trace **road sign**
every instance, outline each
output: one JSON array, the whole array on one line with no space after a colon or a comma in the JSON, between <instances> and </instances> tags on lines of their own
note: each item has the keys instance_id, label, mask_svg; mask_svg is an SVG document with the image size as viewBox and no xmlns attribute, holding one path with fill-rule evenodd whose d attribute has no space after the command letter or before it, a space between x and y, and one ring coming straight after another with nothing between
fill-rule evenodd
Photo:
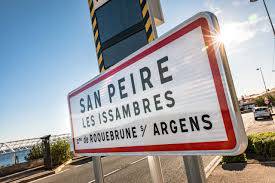
<instances>
[{"instance_id":1,"label":"road sign","mask_svg":"<svg viewBox=\"0 0 275 183\"><path fill-rule=\"evenodd\" d=\"M200 13L180 25L158 39L129 56L111 68L75 90L69 93L68 97L74 146L76 153L99 155L150 155L171 154L180 155L226 154L231 155L241 153L246 147L247 141L237 104L230 73L224 51L221 43L215 42L215 34L219 30L216 18L212 13Z\"/></svg>"},{"instance_id":2,"label":"road sign","mask_svg":"<svg viewBox=\"0 0 275 183\"><path fill-rule=\"evenodd\" d=\"M88 0L89 5L95 44L100 72L104 71L124 58L150 42L156 37L156 31L153 25L155 22L160 25L163 21L163 18L160 6L159 0L152 0L150 1L144 0Z\"/></svg>"},{"instance_id":3,"label":"road sign","mask_svg":"<svg viewBox=\"0 0 275 183\"><path fill-rule=\"evenodd\" d=\"M268 98L266 96L264 99L265 104L268 105L270 102Z\"/></svg>"}]
</instances>

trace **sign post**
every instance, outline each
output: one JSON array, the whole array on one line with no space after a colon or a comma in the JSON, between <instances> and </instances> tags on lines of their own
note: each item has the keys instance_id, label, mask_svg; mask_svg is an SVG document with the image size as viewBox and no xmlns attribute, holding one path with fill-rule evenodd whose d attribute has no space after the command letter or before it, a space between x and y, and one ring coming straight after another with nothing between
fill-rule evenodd
<instances>
[{"instance_id":1,"label":"sign post","mask_svg":"<svg viewBox=\"0 0 275 183\"><path fill-rule=\"evenodd\" d=\"M164 182L163 175L161 169L161 165L159 156L148 156L148 161L150 172L152 179L153 183L162 183Z\"/></svg>"},{"instance_id":2,"label":"sign post","mask_svg":"<svg viewBox=\"0 0 275 183\"><path fill-rule=\"evenodd\" d=\"M101 157L99 156L93 156L92 158L94 171L95 177L95 179L96 183L104 183L104 178L102 165L101 161Z\"/></svg>"},{"instance_id":3,"label":"sign post","mask_svg":"<svg viewBox=\"0 0 275 183\"><path fill-rule=\"evenodd\" d=\"M242 153L247 145L247 140L239 110L236 101L233 84L225 54L221 44L215 41L215 33L219 31L215 15L208 12L198 14L184 22L166 34L135 52L96 77L68 94L68 98L74 147L76 153L98 156L113 155L181 155L193 156L202 155L236 155ZM191 158L195 161L200 162L199 158ZM198 170L199 162L197 167L192 168Z\"/></svg>"},{"instance_id":4,"label":"sign post","mask_svg":"<svg viewBox=\"0 0 275 183\"><path fill-rule=\"evenodd\" d=\"M204 183L206 182L206 178L204 169L201 156L184 156L184 159L183 157L186 172L187 178L189 183Z\"/></svg>"}]
</instances>

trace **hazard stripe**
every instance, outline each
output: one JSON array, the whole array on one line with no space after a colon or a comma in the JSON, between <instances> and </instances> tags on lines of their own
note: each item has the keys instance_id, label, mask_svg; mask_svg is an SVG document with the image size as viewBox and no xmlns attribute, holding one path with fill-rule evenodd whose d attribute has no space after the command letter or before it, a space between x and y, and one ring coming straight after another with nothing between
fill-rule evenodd
<instances>
[{"instance_id":1,"label":"hazard stripe","mask_svg":"<svg viewBox=\"0 0 275 183\"><path fill-rule=\"evenodd\" d=\"M142 14L144 18L145 16L148 11L148 7L146 3L143 9L142 10Z\"/></svg>"},{"instance_id":2,"label":"hazard stripe","mask_svg":"<svg viewBox=\"0 0 275 183\"><path fill-rule=\"evenodd\" d=\"M146 4L146 0L140 0L141 9L143 10Z\"/></svg>"},{"instance_id":3,"label":"hazard stripe","mask_svg":"<svg viewBox=\"0 0 275 183\"><path fill-rule=\"evenodd\" d=\"M94 16L94 13L91 17L92 23L94 20L95 18L96 20L96 16ZM91 13L90 12L90 14L91 14Z\"/></svg>"},{"instance_id":4,"label":"hazard stripe","mask_svg":"<svg viewBox=\"0 0 275 183\"><path fill-rule=\"evenodd\" d=\"M96 46L96 52L99 52L100 48L101 50L101 45L99 41L98 44Z\"/></svg>"},{"instance_id":5,"label":"hazard stripe","mask_svg":"<svg viewBox=\"0 0 275 183\"><path fill-rule=\"evenodd\" d=\"M98 31L98 26L97 23L93 29L93 32L95 35L96 31Z\"/></svg>"},{"instance_id":6,"label":"hazard stripe","mask_svg":"<svg viewBox=\"0 0 275 183\"><path fill-rule=\"evenodd\" d=\"M150 19L149 21L148 19L145 25L146 31L148 31L151 25Z\"/></svg>"},{"instance_id":7,"label":"hazard stripe","mask_svg":"<svg viewBox=\"0 0 275 183\"><path fill-rule=\"evenodd\" d=\"M155 38L152 25L152 21L149 14L149 10L146 0L139 0L142 13L145 29L148 42L148 43L152 42Z\"/></svg>"},{"instance_id":8,"label":"hazard stripe","mask_svg":"<svg viewBox=\"0 0 275 183\"><path fill-rule=\"evenodd\" d=\"M103 59L102 54L101 54L98 60L99 65L102 63Z\"/></svg>"},{"instance_id":9,"label":"hazard stripe","mask_svg":"<svg viewBox=\"0 0 275 183\"><path fill-rule=\"evenodd\" d=\"M95 42L97 39L98 41L98 30L97 30L94 35Z\"/></svg>"},{"instance_id":10,"label":"hazard stripe","mask_svg":"<svg viewBox=\"0 0 275 183\"><path fill-rule=\"evenodd\" d=\"M102 61L99 65L100 72L104 71L105 70L104 63Z\"/></svg>"},{"instance_id":11,"label":"hazard stripe","mask_svg":"<svg viewBox=\"0 0 275 183\"><path fill-rule=\"evenodd\" d=\"M90 11L90 15L93 16L94 16L95 10L94 8Z\"/></svg>"},{"instance_id":12,"label":"hazard stripe","mask_svg":"<svg viewBox=\"0 0 275 183\"><path fill-rule=\"evenodd\" d=\"M154 36L155 35L151 34L148 39L148 42L152 42L154 40Z\"/></svg>"},{"instance_id":13,"label":"hazard stripe","mask_svg":"<svg viewBox=\"0 0 275 183\"><path fill-rule=\"evenodd\" d=\"M94 29L97 23L96 19L95 18L92 24L92 25Z\"/></svg>"},{"instance_id":14,"label":"hazard stripe","mask_svg":"<svg viewBox=\"0 0 275 183\"><path fill-rule=\"evenodd\" d=\"M101 72L105 70L103 57L102 52L102 48L100 39L99 34L98 26L97 21L97 19L95 15L94 3L93 0L88 0L89 7L90 11L90 15L91 19L93 32L95 45L96 49L97 56L100 73Z\"/></svg>"}]
</instances>

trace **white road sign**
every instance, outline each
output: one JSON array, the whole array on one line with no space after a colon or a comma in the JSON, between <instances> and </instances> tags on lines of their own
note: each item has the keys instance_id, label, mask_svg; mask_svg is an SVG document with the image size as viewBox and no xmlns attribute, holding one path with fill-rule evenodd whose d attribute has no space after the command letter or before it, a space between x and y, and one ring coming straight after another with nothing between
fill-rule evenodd
<instances>
[{"instance_id":1,"label":"white road sign","mask_svg":"<svg viewBox=\"0 0 275 183\"><path fill-rule=\"evenodd\" d=\"M234 101L235 95L227 62L221 43L215 41L215 34L218 28L216 17L210 13L200 13L177 27L165 35L131 55L90 81L70 93L68 99L71 118L71 123L75 152L96 155L108 155L112 154L127 155L154 155L165 154L192 155L215 154L239 154L246 148L247 142L242 121Z\"/></svg>"}]
</instances>

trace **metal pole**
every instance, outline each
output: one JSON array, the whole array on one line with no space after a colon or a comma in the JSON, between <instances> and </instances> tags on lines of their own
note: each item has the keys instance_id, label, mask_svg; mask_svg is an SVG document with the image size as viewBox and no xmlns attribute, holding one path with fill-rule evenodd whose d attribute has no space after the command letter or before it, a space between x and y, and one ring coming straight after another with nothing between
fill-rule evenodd
<instances>
[{"instance_id":1,"label":"metal pole","mask_svg":"<svg viewBox=\"0 0 275 183\"><path fill-rule=\"evenodd\" d=\"M15 152L12 152L12 158L13 164L16 164L16 156Z\"/></svg>"},{"instance_id":2,"label":"metal pole","mask_svg":"<svg viewBox=\"0 0 275 183\"><path fill-rule=\"evenodd\" d=\"M95 182L98 183L104 183L103 168L102 169L101 157L99 156L94 156L92 157L93 165L94 172L95 178Z\"/></svg>"},{"instance_id":3,"label":"metal pole","mask_svg":"<svg viewBox=\"0 0 275 183\"><path fill-rule=\"evenodd\" d=\"M263 0L263 3L268 16L269 20L270 23L273 31L273 36L275 42L275 40L275 31L274 26L272 22L272 19L271 18L268 10L267 7L265 0ZM262 78L265 86L266 94L268 94L268 93L265 82L262 72L262 71L261 69ZM271 111L273 111L272 107L272 103L271 106ZM275 44L274 42L274 47L275 45Z\"/></svg>"},{"instance_id":4,"label":"metal pole","mask_svg":"<svg viewBox=\"0 0 275 183\"><path fill-rule=\"evenodd\" d=\"M159 156L148 156L148 160L149 166L150 171L153 183L162 183L164 182L162 173L161 168L160 160Z\"/></svg>"},{"instance_id":5,"label":"metal pole","mask_svg":"<svg viewBox=\"0 0 275 183\"><path fill-rule=\"evenodd\" d=\"M264 84L266 95L267 99L268 97L268 92L265 82L264 78L261 67L259 69L261 73L262 79ZM270 103L268 104L267 105L269 108L269 104L270 104L271 110L273 113L272 104Z\"/></svg>"},{"instance_id":6,"label":"metal pole","mask_svg":"<svg viewBox=\"0 0 275 183\"><path fill-rule=\"evenodd\" d=\"M201 156L184 156L183 159L184 159L184 163L187 177L188 181L188 183L204 183L206 182L206 178L204 170Z\"/></svg>"},{"instance_id":7,"label":"metal pole","mask_svg":"<svg viewBox=\"0 0 275 183\"><path fill-rule=\"evenodd\" d=\"M273 32L274 39L275 37L275 31L274 26L272 22L272 20L270 16L269 12L266 5L265 0L263 0L264 6L268 16Z\"/></svg>"},{"instance_id":8,"label":"metal pole","mask_svg":"<svg viewBox=\"0 0 275 183\"><path fill-rule=\"evenodd\" d=\"M265 89L265 90L267 94L267 89L264 77L262 71L261 67L259 67L259 68L263 82Z\"/></svg>"}]
</instances>

